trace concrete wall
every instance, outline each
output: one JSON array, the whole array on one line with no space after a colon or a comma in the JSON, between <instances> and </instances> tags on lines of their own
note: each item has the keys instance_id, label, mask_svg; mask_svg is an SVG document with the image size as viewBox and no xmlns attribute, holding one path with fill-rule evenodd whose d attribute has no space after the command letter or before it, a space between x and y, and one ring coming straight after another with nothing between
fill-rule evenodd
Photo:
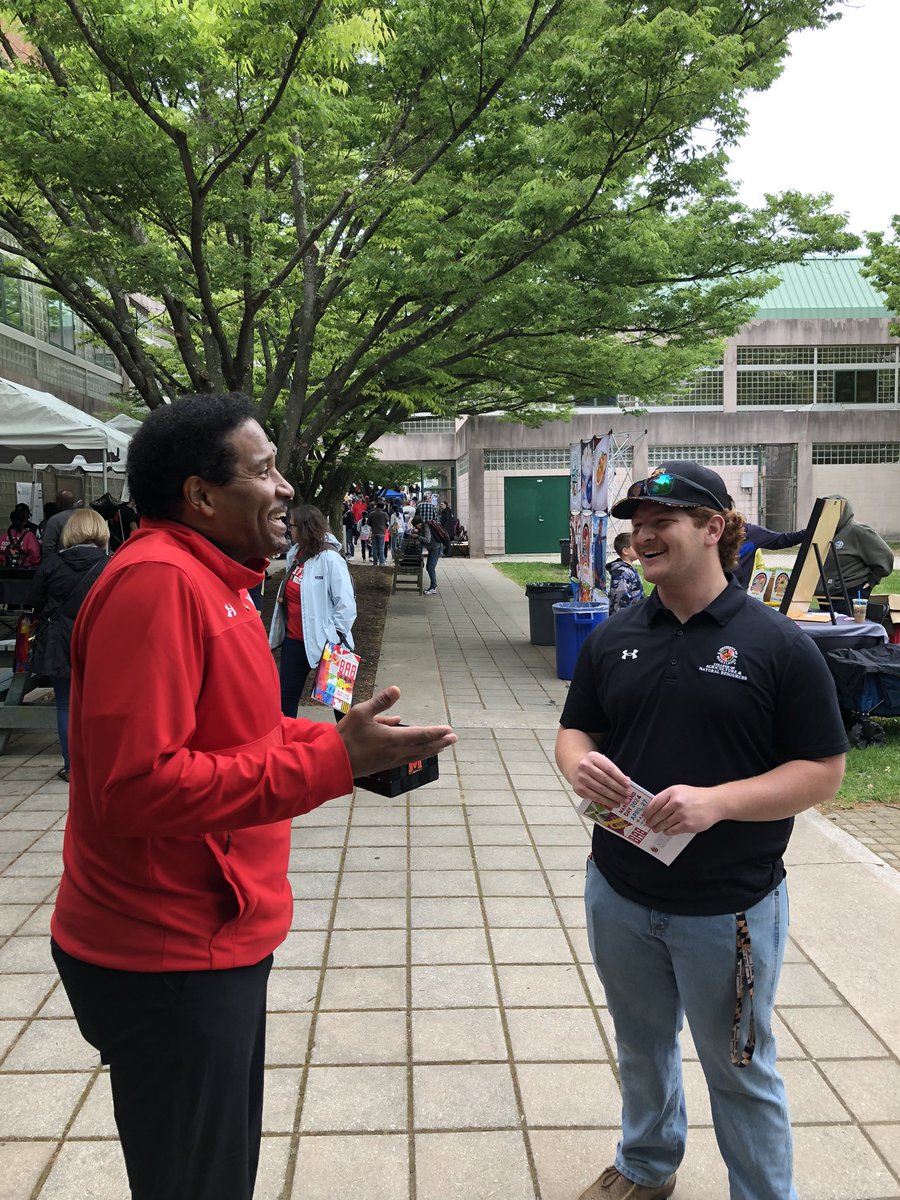
<instances>
[{"instance_id":1,"label":"concrete wall","mask_svg":"<svg viewBox=\"0 0 900 1200\"><path fill-rule=\"evenodd\" d=\"M861 464L857 465L813 466L811 470L814 491L817 496L840 494L846 496L852 503L855 518L877 530L888 541L900 540L900 524L895 517L900 488L900 464Z\"/></svg>"}]
</instances>

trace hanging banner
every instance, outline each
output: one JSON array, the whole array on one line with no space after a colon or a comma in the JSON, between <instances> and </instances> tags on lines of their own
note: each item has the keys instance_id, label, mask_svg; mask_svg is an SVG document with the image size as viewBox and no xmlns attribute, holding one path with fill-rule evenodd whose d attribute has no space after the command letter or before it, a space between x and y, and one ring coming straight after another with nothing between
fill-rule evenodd
<instances>
[{"instance_id":1,"label":"hanging banner","mask_svg":"<svg viewBox=\"0 0 900 1200\"><path fill-rule=\"evenodd\" d=\"M610 436L592 438L592 496L590 504L585 506L598 513L607 513L608 505L610 465Z\"/></svg>"},{"instance_id":2,"label":"hanging banner","mask_svg":"<svg viewBox=\"0 0 900 1200\"><path fill-rule=\"evenodd\" d=\"M570 460L569 513L574 514L580 512L582 507L581 500L581 442L570 443L569 450Z\"/></svg>"}]
</instances>

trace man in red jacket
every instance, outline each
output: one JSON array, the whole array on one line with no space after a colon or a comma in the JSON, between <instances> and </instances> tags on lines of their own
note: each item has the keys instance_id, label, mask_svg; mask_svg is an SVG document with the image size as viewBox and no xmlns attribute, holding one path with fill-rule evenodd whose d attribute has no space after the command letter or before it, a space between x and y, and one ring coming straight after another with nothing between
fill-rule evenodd
<instances>
[{"instance_id":1,"label":"man in red jacket","mask_svg":"<svg viewBox=\"0 0 900 1200\"><path fill-rule=\"evenodd\" d=\"M53 954L82 1033L109 1066L116 1118L134 1200L249 1200L253 1192L261 1137L266 991L273 953L291 927L292 897L287 875L291 818L352 790L354 777L433 754L456 741L449 727L401 728L382 715L400 695L393 687L354 708L338 726L282 717L276 668L248 590L260 581L269 556L287 547L284 517L294 492L275 467L273 448L243 395L184 397L151 413L132 442L128 465L129 488L142 517L140 529L121 547L83 606L72 637L71 783L62 880L52 922Z\"/></svg>"}]
</instances>

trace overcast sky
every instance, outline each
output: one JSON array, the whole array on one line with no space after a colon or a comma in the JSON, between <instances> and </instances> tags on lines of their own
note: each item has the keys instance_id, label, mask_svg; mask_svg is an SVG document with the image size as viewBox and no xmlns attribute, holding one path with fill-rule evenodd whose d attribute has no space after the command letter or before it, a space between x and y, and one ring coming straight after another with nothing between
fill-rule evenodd
<instances>
[{"instance_id":1,"label":"overcast sky","mask_svg":"<svg viewBox=\"0 0 900 1200\"><path fill-rule=\"evenodd\" d=\"M779 80L766 92L748 96L749 133L732 154L732 178L742 181L741 196L746 203L759 204L764 193L795 189L814 194L829 192L834 196L834 210L848 213L851 231L889 230L891 216L900 213L900 154L897 142L896 116L900 90L897 74L900 43L900 0L849 0L841 20L820 31L806 31L791 38L791 55Z\"/></svg>"}]
</instances>

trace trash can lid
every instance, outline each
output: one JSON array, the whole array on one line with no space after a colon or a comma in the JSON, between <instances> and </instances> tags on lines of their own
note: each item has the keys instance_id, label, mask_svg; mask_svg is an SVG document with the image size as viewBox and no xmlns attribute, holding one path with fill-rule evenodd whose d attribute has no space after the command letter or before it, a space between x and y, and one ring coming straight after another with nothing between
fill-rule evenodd
<instances>
[{"instance_id":1,"label":"trash can lid","mask_svg":"<svg viewBox=\"0 0 900 1200\"><path fill-rule=\"evenodd\" d=\"M581 602L577 601L555 602L552 607L555 612L602 611L608 611L608 602L604 601Z\"/></svg>"},{"instance_id":2,"label":"trash can lid","mask_svg":"<svg viewBox=\"0 0 900 1200\"><path fill-rule=\"evenodd\" d=\"M533 594L539 594L551 591L559 591L560 593L568 595L571 589L569 583L565 582L536 582L525 584L526 595Z\"/></svg>"}]
</instances>

